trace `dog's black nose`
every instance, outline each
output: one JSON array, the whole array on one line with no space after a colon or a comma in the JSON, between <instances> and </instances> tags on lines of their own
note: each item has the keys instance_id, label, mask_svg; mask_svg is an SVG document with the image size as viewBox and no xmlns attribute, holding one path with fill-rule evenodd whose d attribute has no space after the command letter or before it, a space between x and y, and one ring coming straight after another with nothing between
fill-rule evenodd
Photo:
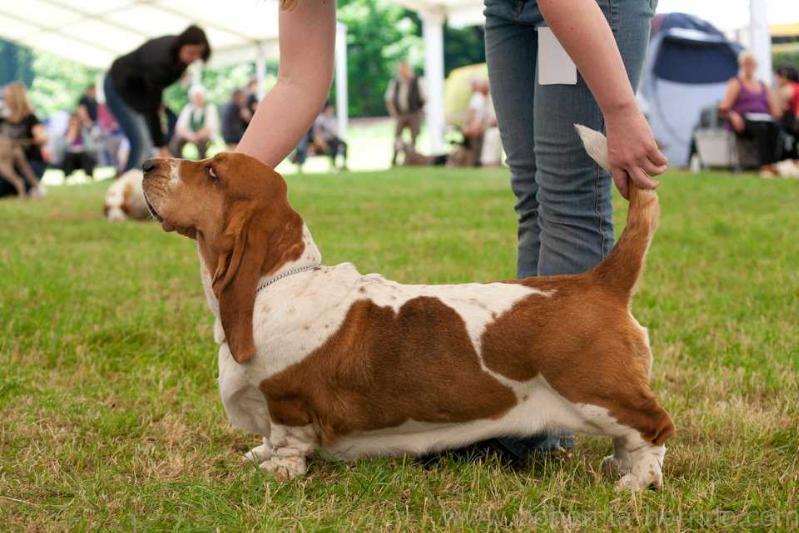
<instances>
[{"instance_id":1,"label":"dog's black nose","mask_svg":"<svg viewBox=\"0 0 799 533\"><path fill-rule=\"evenodd\" d=\"M156 168L157 165L155 161L151 159L150 159L143 162L142 167L143 170L146 174Z\"/></svg>"}]
</instances>

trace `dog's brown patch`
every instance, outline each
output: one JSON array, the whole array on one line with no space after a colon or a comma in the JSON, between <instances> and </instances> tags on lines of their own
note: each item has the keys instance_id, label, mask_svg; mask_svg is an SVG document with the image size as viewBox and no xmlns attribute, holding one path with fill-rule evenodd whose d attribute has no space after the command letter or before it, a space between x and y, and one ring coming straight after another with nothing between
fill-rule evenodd
<instances>
[{"instance_id":1,"label":"dog's brown patch","mask_svg":"<svg viewBox=\"0 0 799 533\"><path fill-rule=\"evenodd\" d=\"M324 344L298 363L263 381L261 388L267 399L270 414L275 420L288 425L305 425L311 420L317 426L324 444L328 444L337 436L359 430L364 431L397 426L408 420L437 423L460 422L501 416L516 404L516 397L510 389L482 369L463 320L453 309L434 297L419 297L408 301L396 313L392 308L378 306L370 300L360 300L352 305L342 326Z\"/></svg>"},{"instance_id":2,"label":"dog's brown patch","mask_svg":"<svg viewBox=\"0 0 799 533\"><path fill-rule=\"evenodd\" d=\"M626 299L596 284L590 274L578 276L528 279L518 282L552 292L549 298L529 297L521 301L487 327L482 337L482 355L486 367L514 380L527 381L541 374L558 393L573 403L596 405L605 408L621 423L639 430L644 438L656 444L664 442L675 431L670 417L657 403L649 385L649 369L651 365L651 355L646 336L629 313Z\"/></svg>"}]
</instances>

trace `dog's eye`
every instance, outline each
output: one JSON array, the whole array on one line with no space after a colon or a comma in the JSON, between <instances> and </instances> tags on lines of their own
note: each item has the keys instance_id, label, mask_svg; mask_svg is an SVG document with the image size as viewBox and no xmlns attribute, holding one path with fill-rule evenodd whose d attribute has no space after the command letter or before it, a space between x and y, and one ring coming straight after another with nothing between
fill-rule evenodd
<instances>
[{"instance_id":1,"label":"dog's eye","mask_svg":"<svg viewBox=\"0 0 799 533\"><path fill-rule=\"evenodd\" d=\"M206 169L209 178L213 181L218 181L218 177L213 167L209 166Z\"/></svg>"}]
</instances>

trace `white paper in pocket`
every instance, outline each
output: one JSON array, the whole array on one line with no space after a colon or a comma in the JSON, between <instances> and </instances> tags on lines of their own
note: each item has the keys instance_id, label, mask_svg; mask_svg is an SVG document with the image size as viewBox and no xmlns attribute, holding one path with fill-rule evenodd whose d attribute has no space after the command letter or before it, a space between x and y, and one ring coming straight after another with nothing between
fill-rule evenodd
<instances>
[{"instance_id":1,"label":"white paper in pocket","mask_svg":"<svg viewBox=\"0 0 799 533\"><path fill-rule=\"evenodd\" d=\"M538 56L537 60L539 85L551 85L556 84L575 85L577 81L577 70L576 66L549 27L537 27L538 33Z\"/></svg>"}]
</instances>

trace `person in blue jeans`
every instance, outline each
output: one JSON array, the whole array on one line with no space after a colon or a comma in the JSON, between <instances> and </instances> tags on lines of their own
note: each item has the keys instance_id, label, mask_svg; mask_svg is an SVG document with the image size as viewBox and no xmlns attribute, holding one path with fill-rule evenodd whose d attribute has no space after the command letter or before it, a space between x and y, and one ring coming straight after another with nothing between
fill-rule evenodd
<instances>
[{"instance_id":1,"label":"person in blue jeans","mask_svg":"<svg viewBox=\"0 0 799 533\"><path fill-rule=\"evenodd\" d=\"M613 181L626 198L629 180L646 189L657 185L650 177L664 172L667 161L658 149L646 121L636 105L634 90L638 83L646 53L651 22L656 6L656 0L485 0L485 43L489 78L502 142L507 155L518 218L517 277L580 273L591 269L608 254L614 243L611 196L611 176L596 165L585 152L573 124L583 124L593 129L607 132ZM574 80L554 80L539 66L539 42L547 25L579 70ZM491 443L517 459L525 458L533 449L550 451L573 447L573 435L555 433L522 440L506 438Z\"/></svg>"},{"instance_id":2,"label":"person in blue jeans","mask_svg":"<svg viewBox=\"0 0 799 533\"><path fill-rule=\"evenodd\" d=\"M207 62L211 54L211 48L204 30L192 24L179 35L169 35L149 40L133 51L116 59L113 63L104 81L104 91L107 105L130 143L129 155L122 172L140 167L143 161L152 155L153 147L157 148L160 157L172 157L168 149L169 138L164 132L161 120L163 90L180 79L190 64L200 59Z\"/></svg>"}]
</instances>

